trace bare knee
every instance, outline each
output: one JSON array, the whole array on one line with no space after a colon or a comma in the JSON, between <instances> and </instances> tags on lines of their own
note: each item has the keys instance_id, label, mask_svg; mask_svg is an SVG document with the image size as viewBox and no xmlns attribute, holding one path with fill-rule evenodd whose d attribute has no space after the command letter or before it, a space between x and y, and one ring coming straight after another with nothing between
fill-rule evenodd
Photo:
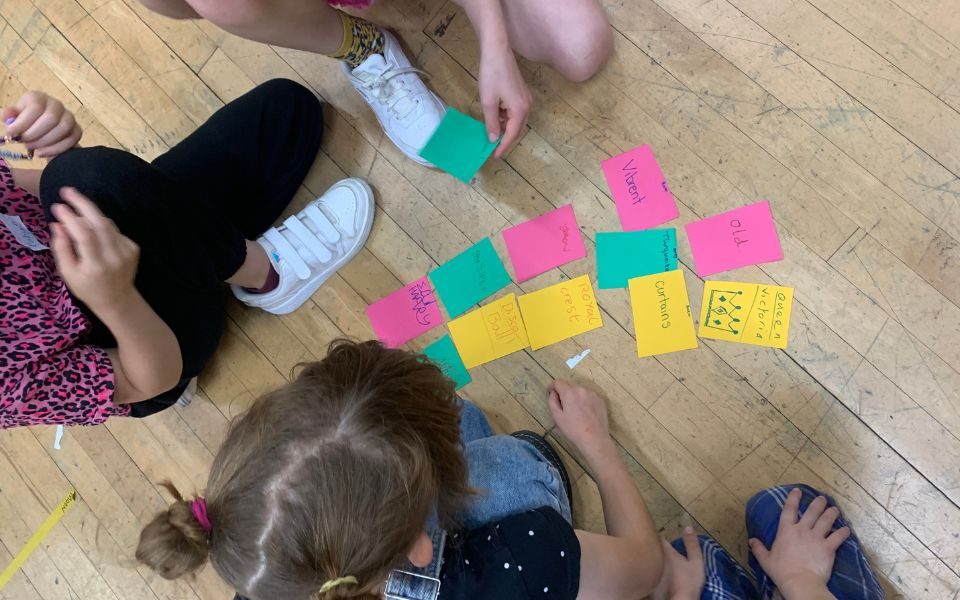
<instances>
[{"instance_id":1,"label":"bare knee","mask_svg":"<svg viewBox=\"0 0 960 600\"><path fill-rule=\"evenodd\" d=\"M196 11L184 0L140 0L143 5L152 11L167 17L175 19L196 19L200 17Z\"/></svg>"},{"instance_id":2,"label":"bare knee","mask_svg":"<svg viewBox=\"0 0 960 600\"><path fill-rule=\"evenodd\" d=\"M574 82L580 82L588 80L602 68L613 54L613 40L612 29L602 12L597 11L599 14L591 18L574 32L564 38L560 56L556 57L553 65L560 74L567 79Z\"/></svg>"},{"instance_id":3,"label":"bare knee","mask_svg":"<svg viewBox=\"0 0 960 600\"><path fill-rule=\"evenodd\" d=\"M251 27L263 22L269 9L267 0L188 0L192 8L199 16L228 31L241 33Z\"/></svg>"}]
</instances>

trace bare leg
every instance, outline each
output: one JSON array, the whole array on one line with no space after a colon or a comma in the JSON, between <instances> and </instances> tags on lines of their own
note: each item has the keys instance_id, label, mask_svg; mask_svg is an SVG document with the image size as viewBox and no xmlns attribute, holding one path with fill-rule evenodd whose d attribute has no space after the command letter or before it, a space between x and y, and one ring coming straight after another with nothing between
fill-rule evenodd
<instances>
[{"instance_id":1,"label":"bare leg","mask_svg":"<svg viewBox=\"0 0 960 600\"><path fill-rule=\"evenodd\" d=\"M273 268L264 248L260 244L246 239L247 252L245 261L238 270L227 282L242 287L252 289L260 289L265 285L268 277Z\"/></svg>"},{"instance_id":2,"label":"bare leg","mask_svg":"<svg viewBox=\"0 0 960 600\"><path fill-rule=\"evenodd\" d=\"M511 45L516 53L530 60L548 64L570 81L583 81L588 79L602 67L612 54L613 40L611 28L602 9L595 0L501 0L505 22Z\"/></svg>"}]
</instances>

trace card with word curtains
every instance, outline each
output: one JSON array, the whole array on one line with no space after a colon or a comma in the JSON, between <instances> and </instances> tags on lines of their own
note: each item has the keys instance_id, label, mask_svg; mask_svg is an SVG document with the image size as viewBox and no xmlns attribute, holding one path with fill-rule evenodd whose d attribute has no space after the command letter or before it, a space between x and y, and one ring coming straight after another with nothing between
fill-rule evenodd
<instances>
[{"instance_id":1,"label":"card with word curtains","mask_svg":"<svg viewBox=\"0 0 960 600\"><path fill-rule=\"evenodd\" d=\"M706 281L700 318L699 337L784 349L787 343L792 306L793 288L772 285L718 281Z\"/></svg>"},{"instance_id":2,"label":"card with word curtains","mask_svg":"<svg viewBox=\"0 0 960 600\"><path fill-rule=\"evenodd\" d=\"M629 279L629 287L637 345L638 356L643 357L696 348L698 344L690 308L688 295L682 270L675 270L667 272Z\"/></svg>"}]
</instances>

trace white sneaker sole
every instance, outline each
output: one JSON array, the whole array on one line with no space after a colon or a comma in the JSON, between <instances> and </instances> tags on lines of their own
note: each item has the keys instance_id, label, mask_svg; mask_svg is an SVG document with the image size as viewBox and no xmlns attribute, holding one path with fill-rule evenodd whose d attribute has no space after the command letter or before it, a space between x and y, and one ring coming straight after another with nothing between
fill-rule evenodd
<instances>
[{"instance_id":1,"label":"white sneaker sole","mask_svg":"<svg viewBox=\"0 0 960 600\"><path fill-rule=\"evenodd\" d=\"M336 272L358 254L366 242L372 229L375 213L375 198L373 190L367 182L358 178L349 178L341 181L330 188L327 193L340 187L348 187L354 192L358 199L358 211L363 223L362 229L353 246L339 259L311 278L302 282L300 288L293 294L285 298L278 304L270 304L259 306L260 309L275 315L285 315L293 312L305 304L320 287Z\"/></svg>"}]
</instances>

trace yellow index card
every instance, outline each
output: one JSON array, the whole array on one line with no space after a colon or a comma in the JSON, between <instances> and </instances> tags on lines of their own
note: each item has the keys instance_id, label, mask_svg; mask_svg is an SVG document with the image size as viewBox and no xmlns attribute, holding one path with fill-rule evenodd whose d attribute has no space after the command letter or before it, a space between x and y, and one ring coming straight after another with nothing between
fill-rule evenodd
<instances>
[{"instance_id":1,"label":"yellow index card","mask_svg":"<svg viewBox=\"0 0 960 600\"><path fill-rule=\"evenodd\" d=\"M472 368L528 347L527 335L515 295L511 293L487 305L473 311L448 323L450 334L466 368Z\"/></svg>"},{"instance_id":2,"label":"yellow index card","mask_svg":"<svg viewBox=\"0 0 960 600\"><path fill-rule=\"evenodd\" d=\"M638 356L644 357L695 348L698 344L692 318L688 295L682 270L674 270L666 272L630 279L628 283L630 293L637 344Z\"/></svg>"},{"instance_id":3,"label":"yellow index card","mask_svg":"<svg viewBox=\"0 0 960 600\"><path fill-rule=\"evenodd\" d=\"M699 336L706 338L737 342L786 349L792 306L793 288L772 285L718 281L705 281Z\"/></svg>"},{"instance_id":4,"label":"yellow index card","mask_svg":"<svg viewBox=\"0 0 960 600\"><path fill-rule=\"evenodd\" d=\"M600 313L589 276L585 275L518 297L519 304L531 346L535 350L559 342L603 325Z\"/></svg>"}]
</instances>

